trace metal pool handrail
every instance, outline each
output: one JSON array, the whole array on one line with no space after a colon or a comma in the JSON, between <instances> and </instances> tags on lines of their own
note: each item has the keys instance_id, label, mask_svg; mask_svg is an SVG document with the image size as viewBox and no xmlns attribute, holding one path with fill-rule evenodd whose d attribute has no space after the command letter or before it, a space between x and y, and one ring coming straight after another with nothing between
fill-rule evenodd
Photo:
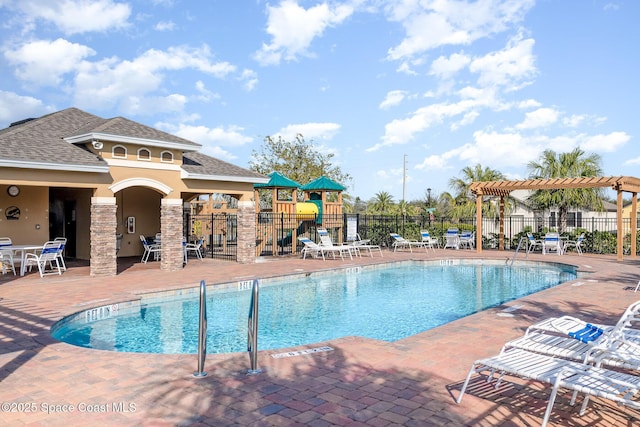
<instances>
[{"instance_id":1,"label":"metal pool handrail","mask_svg":"<svg viewBox=\"0 0 640 427\"><path fill-rule=\"evenodd\" d=\"M248 318L248 330L247 349L249 353L251 366L246 375L253 375L261 373L263 371L257 367L257 356L258 350L257 346L258 334L258 311L259 289L259 284L256 278L253 283L251 299Z\"/></svg>"},{"instance_id":2,"label":"metal pool handrail","mask_svg":"<svg viewBox=\"0 0 640 427\"><path fill-rule=\"evenodd\" d=\"M201 280L200 285L200 294L199 317L198 353L198 362L197 371L192 374L196 377L203 377L208 374L204 371L204 367L206 356L207 326L206 303L206 285L204 280Z\"/></svg>"}]
</instances>

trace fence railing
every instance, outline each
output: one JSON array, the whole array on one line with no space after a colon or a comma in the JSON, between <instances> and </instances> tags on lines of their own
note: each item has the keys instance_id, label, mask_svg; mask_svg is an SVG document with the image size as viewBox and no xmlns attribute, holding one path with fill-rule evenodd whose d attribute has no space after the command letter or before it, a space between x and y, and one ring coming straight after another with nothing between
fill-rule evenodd
<instances>
[{"instance_id":1,"label":"fence railing","mask_svg":"<svg viewBox=\"0 0 640 427\"><path fill-rule=\"evenodd\" d=\"M307 237L318 242L317 229L324 228L328 230L333 241L337 243L346 242L358 235L363 239L369 239L372 243L388 247L392 244L390 233L397 233L408 239L421 239L420 231L426 229L433 236L442 240L447 229L453 227L463 230L476 231L476 218L453 219L449 218L438 218L432 219L428 216L392 216L359 214L321 215L323 216L261 212L256 215L256 256L278 256L299 253L303 246L296 238ZM185 213L185 235L190 239L204 238L204 255L214 258L232 260L237 260L237 216L232 214L190 215ZM585 236L582 247L585 253L615 254L617 250L617 220L613 218L590 218L578 221L570 219L562 234L569 239L574 239L584 232ZM559 223L553 218L510 216L504 219L504 246L506 250L514 250L520 238L530 232L537 238L542 238L547 231L559 231ZM499 244L500 223L498 219L484 218L482 225L482 234L483 249L497 249ZM628 255L631 244L630 219L623 219L624 236L623 249ZM637 235L636 240L640 250L640 240Z\"/></svg>"}]
</instances>

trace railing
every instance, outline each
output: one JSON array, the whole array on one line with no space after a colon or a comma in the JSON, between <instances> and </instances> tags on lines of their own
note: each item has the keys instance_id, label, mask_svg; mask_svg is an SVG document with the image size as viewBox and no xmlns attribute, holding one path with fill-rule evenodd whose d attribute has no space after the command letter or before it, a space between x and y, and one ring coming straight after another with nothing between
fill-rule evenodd
<instances>
[{"instance_id":1,"label":"railing","mask_svg":"<svg viewBox=\"0 0 640 427\"><path fill-rule=\"evenodd\" d=\"M250 363L250 368L247 372L247 375L255 375L261 373L262 370L258 368L257 364L258 346L257 348L258 334L258 316L259 284L256 278L253 283L248 319L248 330L247 349L249 353Z\"/></svg>"},{"instance_id":2,"label":"railing","mask_svg":"<svg viewBox=\"0 0 640 427\"><path fill-rule=\"evenodd\" d=\"M206 356L207 334L207 325L206 302L206 285L204 280L201 280L200 285L199 325L198 344L198 358L197 371L192 374L196 377L203 377L208 374L204 372L204 368Z\"/></svg>"},{"instance_id":3,"label":"railing","mask_svg":"<svg viewBox=\"0 0 640 427\"><path fill-rule=\"evenodd\" d=\"M529 238L524 236L520 238L517 248L515 250L513 258L510 261L510 266L512 266L518 254L523 242L525 243L525 247L526 247L528 239ZM527 253L527 258L528 256L528 251Z\"/></svg>"}]
</instances>

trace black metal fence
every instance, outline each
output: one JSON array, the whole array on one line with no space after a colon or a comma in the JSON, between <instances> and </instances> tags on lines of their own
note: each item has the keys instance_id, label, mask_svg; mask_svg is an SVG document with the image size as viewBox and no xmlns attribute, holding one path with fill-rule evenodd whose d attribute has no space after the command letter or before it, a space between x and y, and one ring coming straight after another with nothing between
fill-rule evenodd
<instances>
[{"instance_id":1,"label":"black metal fence","mask_svg":"<svg viewBox=\"0 0 640 427\"><path fill-rule=\"evenodd\" d=\"M397 233L408 239L421 240L420 230L427 230L442 241L447 229L456 228L461 231L476 231L476 218L454 220L447 218L431 218L427 216L394 216L351 214L317 216L261 212L256 215L256 256L280 256L299 252L303 245L296 239L303 236L318 242L317 228L327 228L334 243L347 242L355 238L356 234L363 239L370 239L372 243L390 247L392 243L390 233ZM205 255L213 258L237 260L237 216L230 214L195 215L185 214L185 228L188 238L195 241L200 237L204 238ZM585 237L582 247L584 252L604 254L615 254L617 250L617 218L591 218L585 219L573 217L569 218L562 236L572 240L584 233ZM549 231L558 231L559 225L555 218L509 216L504 219L504 242L506 250L514 250L520 239L530 232L539 240ZM499 244L500 224L498 219L483 219L482 230L483 249L497 249ZM625 253L629 253L631 242L629 218L622 221L624 239L623 246ZM640 238L636 235L637 247L640 249Z\"/></svg>"}]
</instances>

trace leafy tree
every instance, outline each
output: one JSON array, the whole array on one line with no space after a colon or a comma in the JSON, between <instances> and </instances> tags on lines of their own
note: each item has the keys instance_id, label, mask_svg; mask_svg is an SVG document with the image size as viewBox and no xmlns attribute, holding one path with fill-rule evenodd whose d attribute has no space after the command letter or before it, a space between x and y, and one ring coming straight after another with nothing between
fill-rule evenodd
<instances>
[{"instance_id":1,"label":"leafy tree","mask_svg":"<svg viewBox=\"0 0 640 427\"><path fill-rule=\"evenodd\" d=\"M313 146L312 141L306 141L302 134L297 134L294 140L288 141L279 136L275 138L271 136L267 136L259 150L252 150L252 159L249 164L250 169L266 175L275 171L303 185L321 176L325 176L346 187L351 179L350 175L342 171L340 167L332 164L334 153L322 153Z\"/></svg>"},{"instance_id":2,"label":"leafy tree","mask_svg":"<svg viewBox=\"0 0 640 427\"><path fill-rule=\"evenodd\" d=\"M450 213L455 218L474 217L476 209L476 199L469 188L472 182L494 181L505 180L504 175L498 171L478 164L473 167L467 166L461 170L462 177L449 179L449 185L454 192L453 198L454 202ZM498 215L496 203L484 203L496 198L492 196L483 196L483 216L490 217L494 217Z\"/></svg>"},{"instance_id":3,"label":"leafy tree","mask_svg":"<svg viewBox=\"0 0 640 427\"><path fill-rule=\"evenodd\" d=\"M531 161L528 165L531 179L575 178L582 177L597 177L602 175L601 160L600 156L596 154L585 155L583 150L577 148L570 152L558 154L552 150L545 150L538 161ZM583 208L587 207L595 210L604 211L602 200L602 190L598 188L562 188L564 189L537 190L529 197L529 201L539 208L543 209L558 208L559 224L559 233L565 232L567 225L567 213L570 208Z\"/></svg>"},{"instance_id":4,"label":"leafy tree","mask_svg":"<svg viewBox=\"0 0 640 427\"><path fill-rule=\"evenodd\" d=\"M388 192L383 191L376 193L376 194L369 204L369 209L371 213L384 214L388 214L392 211L395 204L391 195Z\"/></svg>"}]
</instances>

